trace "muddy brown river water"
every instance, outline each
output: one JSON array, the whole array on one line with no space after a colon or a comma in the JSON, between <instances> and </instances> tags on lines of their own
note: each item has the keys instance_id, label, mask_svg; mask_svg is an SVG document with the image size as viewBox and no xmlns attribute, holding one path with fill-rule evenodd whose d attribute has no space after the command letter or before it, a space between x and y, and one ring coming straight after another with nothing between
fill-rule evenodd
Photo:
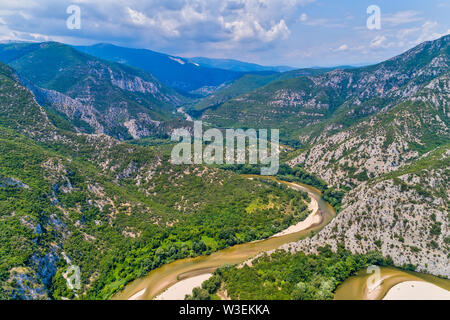
<instances>
[{"instance_id":1,"label":"muddy brown river water","mask_svg":"<svg viewBox=\"0 0 450 320\"><path fill-rule=\"evenodd\" d=\"M210 255L178 260L151 271L148 275L130 283L121 291L114 296L113 300L126 300L138 294L140 300L148 300L152 299L179 281L192 277L212 272L219 267L225 264L233 265L242 263L259 253L274 250L285 244L297 241L303 238L310 236L312 232L317 232L330 222L335 215L335 211L328 203L323 200L321 193L318 189L299 183L294 184L279 180L273 177L267 177L274 181L285 184L295 189L305 191L318 202L318 207L321 217L320 222L302 231L268 239L238 245L215 252ZM404 281L419 280L433 283L445 289L450 291L450 281L431 276L418 273L406 272L393 268L381 268L381 275L384 279L379 288L369 294L366 286L367 278L371 275L362 270L356 275L346 280L336 291L335 299L382 299L388 290L395 285ZM247 178L262 177L247 175Z\"/></svg>"}]
</instances>

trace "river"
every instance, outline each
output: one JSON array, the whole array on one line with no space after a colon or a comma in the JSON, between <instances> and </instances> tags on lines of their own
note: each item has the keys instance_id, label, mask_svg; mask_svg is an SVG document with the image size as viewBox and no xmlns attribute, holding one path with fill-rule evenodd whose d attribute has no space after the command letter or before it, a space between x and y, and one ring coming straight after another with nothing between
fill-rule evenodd
<instances>
[{"instance_id":1,"label":"river","mask_svg":"<svg viewBox=\"0 0 450 320\"><path fill-rule=\"evenodd\" d=\"M285 244L297 241L311 235L311 233L319 231L335 217L335 210L323 199L320 191L313 187L299 183L291 183L279 180L273 177L266 177L295 189L305 191L318 202L318 211L321 217L320 222L302 231L270 238L263 240L238 245L215 252L210 255L178 260L151 271L147 276L138 279L130 283L121 291L114 296L113 300L125 300L136 297L140 300L151 300L179 281L210 273L219 267L225 264L233 265L242 263L259 253L274 250ZM417 280L430 282L450 291L450 280L444 280L433 276L415 273L409 273L393 268L382 268L383 283L369 295L365 284L369 275L362 271L345 281L336 291L335 299L382 299L387 291L397 284L406 281ZM245 175L249 179L260 177L251 175Z\"/></svg>"},{"instance_id":2,"label":"river","mask_svg":"<svg viewBox=\"0 0 450 320\"><path fill-rule=\"evenodd\" d=\"M337 289L335 293L335 300L378 300L383 299L390 290L395 286L401 283L412 281L417 282L423 282L435 285L436 287L444 289L450 292L450 280L440 278L432 275L409 271L402 270L392 267L380 267L380 277L381 283L371 291L369 290L367 285L369 278L374 273L367 273L367 270L361 270L355 275L345 280ZM415 292L414 295L418 298L427 299L427 292Z\"/></svg>"},{"instance_id":3,"label":"river","mask_svg":"<svg viewBox=\"0 0 450 320\"><path fill-rule=\"evenodd\" d=\"M292 184L272 177L267 177L273 180L307 192L318 202L318 206L321 217L320 222L303 231L243 244L238 245L215 252L210 255L178 260L151 271L147 276L136 280L130 283L121 291L114 296L113 299L126 300L140 292L139 299L147 300L152 299L165 290L179 281L185 279L203 274L212 272L219 267L225 264L239 264L258 254L259 253L276 249L284 244L294 242L311 235L311 232L316 232L321 229L331 221L335 215L334 209L327 203L323 199L319 190L315 188L299 183ZM255 178L260 176L247 175L246 178Z\"/></svg>"}]
</instances>

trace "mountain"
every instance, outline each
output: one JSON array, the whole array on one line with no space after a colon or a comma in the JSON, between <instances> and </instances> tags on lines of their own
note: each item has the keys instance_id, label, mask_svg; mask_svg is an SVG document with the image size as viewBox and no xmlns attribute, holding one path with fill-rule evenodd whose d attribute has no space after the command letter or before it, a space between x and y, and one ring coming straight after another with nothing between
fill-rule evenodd
<instances>
[{"instance_id":1,"label":"mountain","mask_svg":"<svg viewBox=\"0 0 450 320\"><path fill-rule=\"evenodd\" d=\"M228 127L279 128L284 139L299 139L303 143L309 143L325 134L330 134L383 110L391 108L417 93L434 78L448 71L449 67L449 46L450 36L445 36L435 41L426 42L397 57L373 66L341 70L334 70L323 74L299 77L282 81L276 81L253 91L231 99L205 111L201 118L215 126Z\"/></svg>"},{"instance_id":2,"label":"mountain","mask_svg":"<svg viewBox=\"0 0 450 320\"><path fill-rule=\"evenodd\" d=\"M336 216L328 225L311 237L283 245L279 250L263 253L239 266L226 266L218 270L212 278L193 291L191 299L208 297L212 287L221 297L236 299L332 299L336 286L353 272L372 264L379 265L392 264L403 269L432 274L446 278L450 277L449 194L450 172L450 100L449 35L437 40L424 43L399 56L377 65L353 70L336 70L318 75L276 82L208 110L204 113L213 124L221 116L226 119L219 122L223 125L286 127L292 130L307 125L307 130L296 131L304 145L292 153L288 164L293 168L311 173L344 194ZM299 114L307 109L323 112L313 120Z\"/></svg>"},{"instance_id":3,"label":"mountain","mask_svg":"<svg viewBox=\"0 0 450 320\"><path fill-rule=\"evenodd\" d=\"M201 57L195 57L193 58L188 58L187 60L192 63L205 67L222 69L241 72L262 72L266 71L279 72L285 72L295 70L296 68L285 66L262 66L257 64L245 62L240 61L231 59L216 59Z\"/></svg>"},{"instance_id":4,"label":"mountain","mask_svg":"<svg viewBox=\"0 0 450 320\"><path fill-rule=\"evenodd\" d=\"M184 258L207 254L241 243L264 239L304 219L308 214L308 196L273 182L249 179L213 166L199 165L175 165L170 162L171 144L149 146L130 144L120 140L171 131L173 122L185 126L173 113L180 107L195 106L196 102L176 92L147 72L128 65L102 60L65 45L51 42L32 44L6 44L0 46L0 66L0 299L107 299L131 281L165 264ZM360 268L376 262L389 261L397 266L449 277L449 209L450 102L449 36L424 43L397 57L376 65L362 68L323 70L317 69L295 70L281 74L247 75L229 83L197 109L211 125L283 129L284 138L302 142L301 148L283 147L284 172L287 179L293 171L319 186L330 185L324 192L324 199L341 198L335 219L312 236L281 247L288 252L263 259L250 271L252 264L239 269L226 267L223 275L234 287L230 297L239 298L241 286L246 297L266 289L277 297L298 296L295 288L303 275L317 298L330 298L336 285ZM81 271L81 289L75 293L66 286L67 269L77 265ZM285 282L275 276L288 271L290 276ZM237 277L247 280L258 279L248 286ZM307 256L294 252L319 253ZM327 245L335 253L322 249Z\"/></svg>"},{"instance_id":5,"label":"mountain","mask_svg":"<svg viewBox=\"0 0 450 320\"><path fill-rule=\"evenodd\" d=\"M300 69L282 73L262 74L247 74L220 89L208 96L195 103L193 107L194 111L201 111L218 106L221 104L241 95L248 93L265 86L272 82L295 78L303 76L322 74L333 69L312 69L308 68L306 69Z\"/></svg>"},{"instance_id":6,"label":"mountain","mask_svg":"<svg viewBox=\"0 0 450 320\"><path fill-rule=\"evenodd\" d=\"M317 174L328 182L335 185L346 184L350 186L355 185L362 181L388 173L420 159L425 154L450 141L450 120L449 116L450 96L450 73L448 72L430 82L418 93L387 111L379 113L370 118L338 132L317 142L290 161L291 165L301 164L308 170Z\"/></svg>"},{"instance_id":7,"label":"mountain","mask_svg":"<svg viewBox=\"0 0 450 320\"><path fill-rule=\"evenodd\" d=\"M374 250L392 258L395 265L409 269L445 277L450 277L450 268L448 261L450 254L450 240L448 227L450 222L448 207L450 197L449 192L450 145L447 137L447 144L437 148L408 165L402 167L397 170L359 184L344 197L341 212L334 220L313 238L293 243L283 248L291 252L302 251L306 253L317 252L317 248L329 244L335 251L340 244L353 253L365 253Z\"/></svg>"},{"instance_id":8,"label":"mountain","mask_svg":"<svg viewBox=\"0 0 450 320\"><path fill-rule=\"evenodd\" d=\"M86 132L105 133L119 139L141 138L159 131L162 123L173 118L173 113L179 105L189 100L161 83L152 74L124 65L105 61L78 51L67 45L52 42L50 43L0 45L0 61L7 63L15 69L28 87L33 91L39 103L47 107L70 122L78 132Z\"/></svg>"},{"instance_id":9,"label":"mountain","mask_svg":"<svg viewBox=\"0 0 450 320\"><path fill-rule=\"evenodd\" d=\"M168 55L144 49L135 49L116 46L109 44L98 44L91 46L77 46L76 49L94 56L107 60L129 65L141 69L150 73L167 85L174 88L183 93L189 93L196 96L204 96L208 95L216 90L226 83L236 80L243 75L243 73L234 71L200 66L196 63L191 62L187 59L180 57Z\"/></svg>"},{"instance_id":10,"label":"mountain","mask_svg":"<svg viewBox=\"0 0 450 320\"><path fill-rule=\"evenodd\" d=\"M259 183L228 172L209 167L172 165L169 160L170 152L162 148L136 146L124 143L103 134L74 133L54 126L45 108L37 104L32 92L21 83L21 79L12 68L0 63L0 299L60 299L65 298L106 299L130 281L165 263L185 257L209 253L238 243L251 241L269 236L304 218L308 214L307 206L294 191L271 184ZM78 266L81 271L81 288L76 295L66 285L65 272L71 266Z\"/></svg>"}]
</instances>

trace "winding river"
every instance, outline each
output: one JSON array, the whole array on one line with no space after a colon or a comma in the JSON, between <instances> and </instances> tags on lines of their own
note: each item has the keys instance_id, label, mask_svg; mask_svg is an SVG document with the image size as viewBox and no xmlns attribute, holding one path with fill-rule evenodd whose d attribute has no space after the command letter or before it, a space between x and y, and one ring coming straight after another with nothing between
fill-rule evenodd
<instances>
[{"instance_id":1,"label":"winding river","mask_svg":"<svg viewBox=\"0 0 450 320\"><path fill-rule=\"evenodd\" d=\"M294 189L305 191L318 203L318 212L320 216L320 221L301 231L269 238L264 240L238 245L215 252L210 255L178 260L151 271L147 276L138 279L130 283L121 291L114 296L113 300L125 300L136 297L140 300L151 300L179 281L210 273L219 267L225 264L233 265L242 263L259 253L276 249L285 244L297 241L311 235L311 233L319 231L335 217L335 210L323 199L320 191L313 187L299 183L291 183L279 180L273 177L265 177L286 185ZM376 294L372 293L369 297L365 284L368 275L361 271L359 274L346 280L336 291L335 299L378 299L383 298L387 291L395 285L403 281L416 280L428 281L450 291L450 280L445 280L426 275L406 273L394 268L383 268L382 275L386 275ZM245 175L249 178L262 178L259 176ZM397 273L402 273L400 277Z\"/></svg>"}]
</instances>

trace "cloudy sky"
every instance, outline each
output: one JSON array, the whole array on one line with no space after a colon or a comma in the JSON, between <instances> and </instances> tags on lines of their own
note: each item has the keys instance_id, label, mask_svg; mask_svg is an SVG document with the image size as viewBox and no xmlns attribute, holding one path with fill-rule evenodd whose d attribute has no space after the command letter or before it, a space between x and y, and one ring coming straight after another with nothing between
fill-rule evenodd
<instances>
[{"instance_id":1,"label":"cloudy sky","mask_svg":"<svg viewBox=\"0 0 450 320\"><path fill-rule=\"evenodd\" d=\"M112 43L123 46L145 48L185 57L202 56L217 58L231 58L268 65L288 65L297 67L316 66L355 65L382 61L406 50L423 41L435 39L450 32L450 2L446 0L368 0L160 0L71 0L0 0L0 40L46 41L51 40L74 44ZM381 29L367 29L367 20L371 14L366 13L369 5L377 5L381 11ZM81 12L81 29L69 29L66 22L69 16L66 9L71 5L77 5Z\"/></svg>"}]
</instances>

